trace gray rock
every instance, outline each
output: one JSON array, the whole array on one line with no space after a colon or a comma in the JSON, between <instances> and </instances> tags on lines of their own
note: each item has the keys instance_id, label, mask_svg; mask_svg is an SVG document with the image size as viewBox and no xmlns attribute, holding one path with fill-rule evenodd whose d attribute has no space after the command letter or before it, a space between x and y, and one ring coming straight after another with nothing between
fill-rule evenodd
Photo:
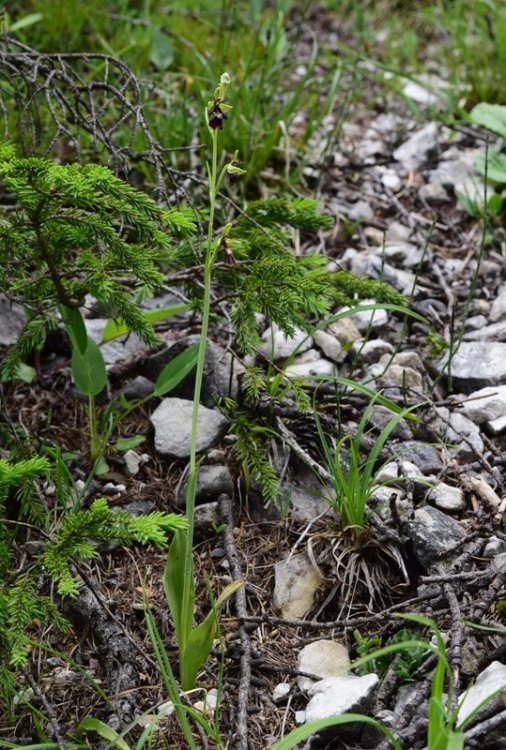
<instances>
[{"instance_id":1,"label":"gray rock","mask_svg":"<svg viewBox=\"0 0 506 750\"><path fill-rule=\"evenodd\" d=\"M320 330L314 333L314 342L328 359L334 362L342 362L346 356L346 354L343 350L342 346L337 337L330 334L322 330Z\"/></svg>"},{"instance_id":2,"label":"gray rock","mask_svg":"<svg viewBox=\"0 0 506 750\"><path fill-rule=\"evenodd\" d=\"M491 321L495 322L506 318L506 285L502 285L499 290L498 294L494 301L493 301L489 316Z\"/></svg>"},{"instance_id":3,"label":"gray rock","mask_svg":"<svg viewBox=\"0 0 506 750\"><path fill-rule=\"evenodd\" d=\"M440 451L436 446L417 441L406 441L399 447L399 451L403 457L412 462L417 466L424 475L437 473L444 467L441 458Z\"/></svg>"},{"instance_id":4,"label":"gray rock","mask_svg":"<svg viewBox=\"0 0 506 750\"><path fill-rule=\"evenodd\" d=\"M321 679L317 682L307 677L299 676L297 680L300 689L304 691L310 690L320 683L323 678L333 678L348 674L351 665L348 651L344 645L332 640L321 639L308 644L302 648L298 655L297 662L297 667L299 671L314 675Z\"/></svg>"},{"instance_id":5,"label":"gray rock","mask_svg":"<svg viewBox=\"0 0 506 750\"><path fill-rule=\"evenodd\" d=\"M405 82L402 89L405 96L418 104L425 106L437 106L443 102L441 98L435 91L442 91L442 86L444 87L445 83L435 76L428 76L427 84L428 88L421 83L411 80Z\"/></svg>"},{"instance_id":6,"label":"gray rock","mask_svg":"<svg viewBox=\"0 0 506 750\"><path fill-rule=\"evenodd\" d=\"M350 317L360 332L362 333L384 327L388 321L388 314L386 310L380 308L375 310L368 310L351 313ZM364 305L375 304L375 300L363 300L360 304L360 306Z\"/></svg>"},{"instance_id":7,"label":"gray rock","mask_svg":"<svg viewBox=\"0 0 506 750\"><path fill-rule=\"evenodd\" d=\"M196 506L194 518L195 530L202 533L207 533L212 527L220 524L221 520L218 501L213 501L215 502L201 504Z\"/></svg>"},{"instance_id":8,"label":"gray rock","mask_svg":"<svg viewBox=\"0 0 506 750\"><path fill-rule=\"evenodd\" d=\"M418 193L420 199L430 205L437 206L450 202L451 202L451 198L441 183L437 182L430 182L421 186Z\"/></svg>"},{"instance_id":9,"label":"gray rock","mask_svg":"<svg viewBox=\"0 0 506 750\"><path fill-rule=\"evenodd\" d=\"M24 309L21 305L10 303L8 299L2 294L0 294L0 346L8 346L14 343L23 329L26 323L26 317Z\"/></svg>"},{"instance_id":10,"label":"gray rock","mask_svg":"<svg viewBox=\"0 0 506 750\"><path fill-rule=\"evenodd\" d=\"M445 438L445 442L449 443L456 444L458 448L458 452L464 455L472 455L473 453L481 456L484 450L484 446L479 427L465 416L457 412L453 412L450 416Z\"/></svg>"},{"instance_id":11,"label":"gray rock","mask_svg":"<svg viewBox=\"0 0 506 750\"><path fill-rule=\"evenodd\" d=\"M502 342L506 341L506 320L501 320L476 330L470 330L465 333L463 337L464 341L495 341Z\"/></svg>"},{"instance_id":12,"label":"gray rock","mask_svg":"<svg viewBox=\"0 0 506 750\"><path fill-rule=\"evenodd\" d=\"M487 426L491 432L495 435L499 434L506 429L506 415L497 418L488 422L487 421Z\"/></svg>"},{"instance_id":13,"label":"gray rock","mask_svg":"<svg viewBox=\"0 0 506 750\"><path fill-rule=\"evenodd\" d=\"M393 345L388 342L381 339L371 339L364 342L355 342L352 347L353 354L363 361L369 364L373 364L377 362L386 354L391 354L395 351Z\"/></svg>"},{"instance_id":14,"label":"gray rock","mask_svg":"<svg viewBox=\"0 0 506 750\"><path fill-rule=\"evenodd\" d=\"M381 175L381 181L384 187L391 190L395 193L395 192L399 191L402 186L402 182L399 176L395 170L391 169L386 169Z\"/></svg>"},{"instance_id":15,"label":"gray rock","mask_svg":"<svg viewBox=\"0 0 506 750\"><path fill-rule=\"evenodd\" d=\"M443 187L451 189L457 194L462 193L471 199L483 203L485 188L483 180L477 174L474 166L480 153L481 149L471 149L463 150L456 146L446 151L439 163L437 168L429 172L428 178L430 182L440 183Z\"/></svg>"},{"instance_id":16,"label":"gray rock","mask_svg":"<svg viewBox=\"0 0 506 750\"><path fill-rule=\"evenodd\" d=\"M356 325L349 317L344 317L330 323L328 328L341 344L344 347L357 341L362 338L361 334Z\"/></svg>"},{"instance_id":17,"label":"gray rock","mask_svg":"<svg viewBox=\"0 0 506 750\"><path fill-rule=\"evenodd\" d=\"M388 482L389 486L393 486L398 483L401 487L407 480L415 481L424 476L419 468L414 464L407 460L393 460L382 467L377 473L374 478L377 483Z\"/></svg>"},{"instance_id":18,"label":"gray rock","mask_svg":"<svg viewBox=\"0 0 506 750\"><path fill-rule=\"evenodd\" d=\"M364 200L359 200L347 211L347 215L349 220L357 222L357 221L368 222L372 221L374 218L374 212L372 208L368 202Z\"/></svg>"},{"instance_id":19,"label":"gray rock","mask_svg":"<svg viewBox=\"0 0 506 750\"><path fill-rule=\"evenodd\" d=\"M131 333L108 342L100 347L105 362L108 367L120 361L129 358L135 353L147 347L135 333ZM95 343L100 344L102 340L103 331L107 323L107 319L100 319L85 319L85 326L89 336Z\"/></svg>"},{"instance_id":20,"label":"gray rock","mask_svg":"<svg viewBox=\"0 0 506 750\"><path fill-rule=\"evenodd\" d=\"M414 268L419 264L423 256L423 248L418 248L415 244L403 242L402 243L388 244L382 250L382 252L387 259L392 262L406 268Z\"/></svg>"},{"instance_id":21,"label":"gray rock","mask_svg":"<svg viewBox=\"0 0 506 750\"><path fill-rule=\"evenodd\" d=\"M441 510L446 511L455 512L460 511L465 509L466 505L463 492L460 488L450 486L442 482L440 482L431 489L427 495L427 501L432 503Z\"/></svg>"},{"instance_id":22,"label":"gray rock","mask_svg":"<svg viewBox=\"0 0 506 750\"><path fill-rule=\"evenodd\" d=\"M127 450L123 456L123 461L125 465L126 471L131 477L137 474L143 462L142 456L138 454L135 450Z\"/></svg>"},{"instance_id":23,"label":"gray rock","mask_svg":"<svg viewBox=\"0 0 506 750\"><path fill-rule=\"evenodd\" d=\"M230 495L233 493L233 481L230 472L226 466L217 464L211 465L201 465L198 470L196 493L196 501L198 504L210 502L216 500L220 494L224 493ZM178 507L184 506L185 500L185 492L187 484L186 482L176 499Z\"/></svg>"},{"instance_id":24,"label":"gray rock","mask_svg":"<svg viewBox=\"0 0 506 750\"><path fill-rule=\"evenodd\" d=\"M260 352L268 359L272 359L277 360L291 356L296 349L298 353L306 352L313 344L313 340L306 332L301 329L296 329L293 337L287 338L281 330L275 325L266 329L262 336L263 343L260 348Z\"/></svg>"},{"instance_id":25,"label":"gray rock","mask_svg":"<svg viewBox=\"0 0 506 750\"><path fill-rule=\"evenodd\" d=\"M487 700L493 693L502 689L506 692L506 665L502 664L498 661L494 661L478 676L475 683L466 694L459 708L457 720L457 725L463 722L482 702ZM490 710L491 704L497 709L501 706L502 700L500 691L482 708ZM480 721L480 713L483 717L482 710L477 712L476 721Z\"/></svg>"},{"instance_id":26,"label":"gray rock","mask_svg":"<svg viewBox=\"0 0 506 750\"><path fill-rule=\"evenodd\" d=\"M488 322L487 318L483 315L477 315L469 318L465 321L464 327L465 331L475 331L484 328Z\"/></svg>"},{"instance_id":27,"label":"gray rock","mask_svg":"<svg viewBox=\"0 0 506 750\"><path fill-rule=\"evenodd\" d=\"M504 541L495 536L491 536L484 549L482 555L484 558L491 559L495 558L498 555L506 553L506 541Z\"/></svg>"},{"instance_id":28,"label":"gray rock","mask_svg":"<svg viewBox=\"0 0 506 750\"><path fill-rule=\"evenodd\" d=\"M272 694L272 699L276 704L280 704L284 702L287 698L291 690L291 684L284 682L282 683L278 683L274 688Z\"/></svg>"},{"instance_id":29,"label":"gray rock","mask_svg":"<svg viewBox=\"0 0 506 750\"><path fill-rule=\"evenodd\" d=\"M290 504L292 520L297 523L308 523L313 521L319 516L323 514L330 513L329 503L322 496L323 491L321 487L317 490L311 490L306 488L293 486L289 488L284 489L285 495Z\"/></svg>"},{"instance_id":30,"label":"gray rock","mask_svg":"<svg viewBox=\"0 0 506 750\"><path fill-rule=\"evenodd\" d=\"M136 378L130 381L119 391L128 399L134 400L143 398L154 392L154 382L143 376L137 376Z\"/></svg>"},{"instance_id":31,"label":"gray rock","mask_svg":"<svg viewBox=\"0 0 506 750\"><path fill-rule=\"evenodd\" d=\"M376 404L372 407L369 418L369 422L379 431L382 431L391 421L395 416L389 408ZM408 423L404 418L397 423L390 435L404 440L412 438L412 432Z\"/></svg>"},{"instance_id":32,"label":"gray rock","mask_svg":"<svg viewBox=\"0 0 506 750\"><path fill-rule=\"evenodd\" d=\"M165 398L155 410L151 416L150 420L155 430L155 448L160 454L182 459L190 457L190 442L193 401L176 398ZM229 422L218 412L201 406L199 411L197 441L197 451L202 452L211 447L226 431Z\"/></svg>"},{"instance_id":33,"label":"gray rock","mask_svg":"<svg viewBox=\"0 0 506 750\"><path fill-rule=\"evenodd\" d=\"M289 377L299 377L308 378L312 376L325 375L332 376L336 374L336 367L334 363L324 358L319 358L315 360L305 361L301 361L296 358L285 370L285 374Z\"/></svg>"},{"instance_id":34,"label":"gray rock","mask_svg":"<svg viewBox=\"0 0 506 750\"><path fill-rule=\"evenodd\" d=\"M238 391L238 376L244 372L244 368L232 355L217 344L208 339L207 345L203 377L201 401L206 406L211 407L222 397L230 396L236 398ZM142 371L144 376L155 381L164 367L178 355L200 341L200 335L185 336L173 344L147 357L142 364ZM185 399L193 399L195 379L195 369L171 392L172 396Z\"/></svg>"},{"instance_id":35,"label":"gray rock","mask_svg":"<svg viewBox=\"0 0 506 750\"><path fill-rule=\"evenodd\" d=\"M156 509L156 504L152 501L144 500L146 501L139 500L126 504L119 509L126 511L130 514L137 517L138 516L146 515L150 513Z\"/></svg>"},{"instance_id":36,"label":"gray rock","mask_svg":"<svg viewBox=\"0 0 506 750\"><path fill-rule=\"evenodd\" d=\"M306 555L301 553L290 556L286 559L275 564L275 583L273 599L274 608L280 612L282 617L289 619L298 619L303 617L313 604L314 593L323 584L323 579L319 573Z\"/></svg>"},{"instance_id":37,"label":"gray rock","mask_svg":"<svg viewBox=\"0 0 506 750\"><path fill-rule=\"evenodd\" d=\"M476 424L482 424L488 421L493 420L506 415L506 384L493 387L488 387L471 393L461 405L460 410L461 413Z\"/></svg>"},{"instance_id":38,"label":"gray rock","mask_svg":"<svg viewBox=\"0 0 506 750\"><path fill-rule=\"evenodd\" d=\"M363 676L347 675L331 677L316 682L309 691L311 698L306 709L306 722L337 716L346 713L358 713L366 715L369 713L379 680L377 674L371 673Z\"/></svg>"},{"instance_id":39,"label":"gray rock","mask_svg":"<svg viewBox=\"0 0 506 750\"><path fill-rule=\"evenodd\" d=\"M417 169L423 166L433 157L437 154L438 148L438 128L437 124L432 122L425 126L420 130L415 133L406 141L394 151L393 156L399 162L407 169Z\"/></svg>"},{"instance_id":40,"label":"gray rock","mask_svg":"<svg viewBox=\"0 0 506 750\"><path fill-rule=\"evenodd\" d=\"M383 364L380 362L369 367L366 373L366 380L374 377L377 388L384 389L384 395L389 398L396 398L400 396L404 396L408 403L414 403L418 400L423 397L424 389L424 383L422 375L411 367L406 367L396 364L390 365L386 371Z\"/></svg>"},{"instance_id":41,"label":"gray rock","mask_svg":"<svg viewBox=\"0 0 506 750\"><path fill-rule=\"evenodd\" d=\"M412 229L408 226L398 221L393 221L388 226L386 232L386 243L407 243L412 235Z\"/></svg>"},{"instance_id":42,"label":"gray rock","mask_svg":"<svg viewBox=\"0 0 506 750\"><path fill-rule=\"evenodd\" d=\"M451 370L454 386L465 393L471 393L484 387L499 385L506 382L506 343L484 342L471 342L463 341L451 362ZM440 374L443 370L447 373L448 353L445 353L435 365L436 369Z\"/></svg>"},{"instance_id":43,"label":"gray rock","mask_svg":"<svg viewBox=\"0 0 506 750\"><path fill-rule=\"evenodd\" d=\"M408 534L412 541L415 555L421 564L426 567L435 560L450 551L455 544L463 539L465 535L463 530L458 522L441 511L431 506L415 509L413 519L407 523Z\"/></svg>"}]
</instances>

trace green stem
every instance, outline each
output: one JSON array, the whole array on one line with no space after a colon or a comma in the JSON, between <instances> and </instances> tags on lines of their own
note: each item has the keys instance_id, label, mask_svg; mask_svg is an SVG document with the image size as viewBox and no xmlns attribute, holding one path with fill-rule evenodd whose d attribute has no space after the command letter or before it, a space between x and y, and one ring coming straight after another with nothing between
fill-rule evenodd
<instances>
[{"instance_id":1,"label":"green stem","mask_svg":"<svg viewBox=\"0 0 506 750\"><path fill-rule=\"evenodd\" d=\"M212 132L212 159L209 189L210 206L206 252L204 268L204 292L201 333L195 380L190 445L190 457L188 490L186 496L186 514L188 522L188 528L186 532L185 557L185 578L183 584L183 611L187 611L186 604L189 600L193 571L192 549L193 545L195 498L196 482L192 481L197 470L197 441L198 419L206 352L210 313L212 271L215 254L213 247L214 219L218 184L217 169L217 131ZM188 630L192 627L192 623L188 623Z\"/></svg>"},{"instance_id":2,"label":"green stem","mask_svg":"<svg viewBox=\"0 0 506 750\"><path fill-rule=\"evenodd\" d=\"M92 462L94 463L102 452L102 447L100 438L97 427L98 423L98 419L94 394L89 396L89 414L90 436L90 457Z\"/></svg>"}]
</instances>

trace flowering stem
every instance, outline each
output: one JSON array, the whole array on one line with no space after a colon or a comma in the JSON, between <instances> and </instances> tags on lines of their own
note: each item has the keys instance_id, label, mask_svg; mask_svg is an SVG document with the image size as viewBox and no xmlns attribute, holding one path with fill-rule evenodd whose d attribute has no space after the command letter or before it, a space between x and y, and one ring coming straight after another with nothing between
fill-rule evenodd
<instances>
[{"instance_id":1,"label":"flowering stem","mask_svg":"<svg viewBox=\"0 0 506 750\"><path fill-rule=\"evenodd\" d=\"M214 219L218 186L222 175L218 178L217 171L218 141L218 133L214 129L211 133L212 141L212 161L209 176L209 196L210 204L206 250L204 268L204 292L200 342L196 370L193 405L190 446L189 480L186 496L186 515L188 522L188 528L186 532L185 559L185 577L183 591L183 601L187 602L190 596L191 579L193 575L193 568L192 549L193 543L197 464L196 459L197 445L198 418L206 352L210 313L212 269L216 253L213 243Z\"/></svg>"}]
</instances>

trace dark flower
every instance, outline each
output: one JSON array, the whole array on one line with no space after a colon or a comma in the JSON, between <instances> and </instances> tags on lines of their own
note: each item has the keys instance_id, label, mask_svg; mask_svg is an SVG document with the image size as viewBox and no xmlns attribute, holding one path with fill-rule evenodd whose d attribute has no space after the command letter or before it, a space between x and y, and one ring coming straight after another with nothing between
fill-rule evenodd
<instances>
[{"instance_id":1,"label":"dark flower","mask_svg":"<svg viewBox=\"0 0 506 750\"><path fill-rule=\"evenodd\" d=\"M225 256L224 260L225 266L232 267L236 265L236 262L232 251L227 242L226 238L223 238L220 245L220 251L223 252Z\"/></svg>"},{"instance_id":2,"label":"dark flower","mask_svg":"<svg viewBox=\"0 0 506 750\"><path fill-rule=\"evenodd\" d=\"M215 99L213 105L208 111L208 117L209 127L214 130L219 129L223 129L224 122L227 118L227 116L222 110L220 106L221 102Z\"/></svg>"}]
</instances>

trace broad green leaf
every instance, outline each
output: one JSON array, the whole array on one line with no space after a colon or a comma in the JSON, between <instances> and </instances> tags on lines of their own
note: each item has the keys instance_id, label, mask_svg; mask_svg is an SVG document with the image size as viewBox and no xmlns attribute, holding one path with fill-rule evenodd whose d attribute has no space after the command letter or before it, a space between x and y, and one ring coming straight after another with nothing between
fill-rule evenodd
<instances>
[{"instance_id":1,"label":"broad green leaf","mask_svg":"<svg viewBox=\"0 0 506 750\"><path fill-rule=\"evenodd\" d=\"M94 472L97 476L101 476L106 474L109 472L110 468L104 456L100 456L96 461L95 465Z\"/></svg>"},{"instance_id":2,"label":"broad green leaf","mask_svg":"<svg viewBox=\"0 0 506 750\"><path fill-rule=\"evenodd\" d=\"M174 389L192 370L197 363L199 350L199 345L197 342L178 355L166 365L160 373L155 384L154 395L158 397L162 396Z\"/></svg>"},{"instance_id":3,"label":"broad green leaf","mask_svg":"<svg viewBox=\"0 0 506 750\"><path fill-rule=\"evenodd\" d=\"M491 104L482 102L474 107L469 116L471 121L499 135L506 139L506 105Z\"/></svg>"},{"instance_id":4,"label":"broad green leaf","mask_svg":"<svg viewBox=\"0 0 506 750\"><path fill-rule=\"evenodd\" d=\"M174 55L172 42L167 34L161 29L157 28L153 35L149 57L150 62L153 64L158 71L164 71L169 68L173 60Z\"/></svg>"},{"instance_id":5,"label":"broad green leaf","mask_svg":"<svg viewBox=\"0 0 506 750\"><path fill-rule=\"evenodd\" d=\"M202 622L191 631L181 661L181 682L184 690L194 689L198 672L208 659L212 649L217 627L217 621L218 611L228 599L232 596L244 585L242 581L234 581L227 585L218 598L213 608Z\"/></svg>"},{"instance_id":6,"label":"broad green leaf","mask_svg":"<svg viewBox=\"0 0 506 750\"><path fill-rule=\"evenodd\" d=\"M490 197L487 202L487 207L489 212L494 216L499 216L502 211L504 203L504 199L503 196L497 193L493 193ZM505 174L505 181L506 179L506 172Z\"/></svg>"},{"instance_id":7,"label":"broad green leaf","mask_svg":"<svg viewBox=\"0 0 506 750\"><path fill-rule=\"evenodd\" d=\"M141 435L136 435L131 437L125 438L120 438L115 444L115 448L119 451L127 451L135 448L142 444L146 440L145 436Z\"/></svg>"},{"instance_id":8,"label":"broad green leaf","mask_svg":"<svg viewBox=\"0 0 506 750\"><path fill-rule=\"evenodd\" d=\"M87 396L94 396L100 393L106 385L107 381L107 374L104 360L99 348L89 336L87 346L83 354L77 347L73 348L71 361L72 379L78 390L83 394Z\"/></svg>"},{"instance_id":9,"label":"broad green leaf","mask_svg":"<svg viewBox=\"0 0 506 750\"><path fill-rule=\"evenodd\" d=\"M195 586L193 574L193 570L187 570L185 564L186 545L191 543L186 530L179 530L174 533L173 541L170 546L163 578L164 588L168 605L173 621L180 654L180 661L185 649L193 624L193 620L195 600ZM188 600L184 602L184 584L186 576L189 595Z\"/></svg>"},{"instance_id":10,"label":"broad green leaf","mask_svg":"<svg viewBox=\"0 0 506 750\"><path fill-rule=\"evenodd\" d=\"M395 750L402 750L400 745L392 734L384 725L372 718L359 714L354 714L350 713L330 718L317 720L313 721L293 730L286 736L270 747L270 750L290 750L305 740L312 735L330 727L335 726L343 725L356 722L370 725L376 728L384 734L392 744Z\"/></svg>"},{"instance_id":11,"label":"broad green leaf","mask_svg":"<svg viewBox=\"0 0 506 750\"><path fill-rule=\"evenodd\" d=\"M104 739L108 741L110 747L118 748L118 750L131 750L130 746L125 741L114 729L100 720L93 717L87 717L81 721L77 729L77 736L81 737L85 732L92 731L97 733Z\"/></svg>"},{"instance_id":12,"label":"broad green leaf","mask_svg":"<svg viewBox=\"0 0 506 750\"><path fill-rule=\"evenodd\" d=\"M181 303L167 307L147 311L143 312L143 316L147 322L153 325L173 316L184 312L189 309L189 305ZM123 336L129 333L130 328L123 322L118 322L114 320L108 320L102 334L102 343L105 343L116 338Z\"/></svg>"},{"instance_id":13,"label":"broad green leaf","mask_svg":"<svg viewBox=\"0 0 506 750\"><path fill-rule=\"evenodd\" d=\"M88 344L88 337L83 319L79 310L68 307L64 305L59 305L58 309L63 320L73 349L78 349L81 354L84 354Z\"/></svg>"},{"instance_id":14,"label":"broad green leaf","mask_svg":"<svg viewBox=\"0 0 506 750\"><path fill-rule=\"evenodd\" d=\"M501 184L506 183L506 155L494 149L490 149L487 151L482 151L477 158L475 165L476 169L481 175L486 177L493 182Z\"/></svg>"}]
</instances>

